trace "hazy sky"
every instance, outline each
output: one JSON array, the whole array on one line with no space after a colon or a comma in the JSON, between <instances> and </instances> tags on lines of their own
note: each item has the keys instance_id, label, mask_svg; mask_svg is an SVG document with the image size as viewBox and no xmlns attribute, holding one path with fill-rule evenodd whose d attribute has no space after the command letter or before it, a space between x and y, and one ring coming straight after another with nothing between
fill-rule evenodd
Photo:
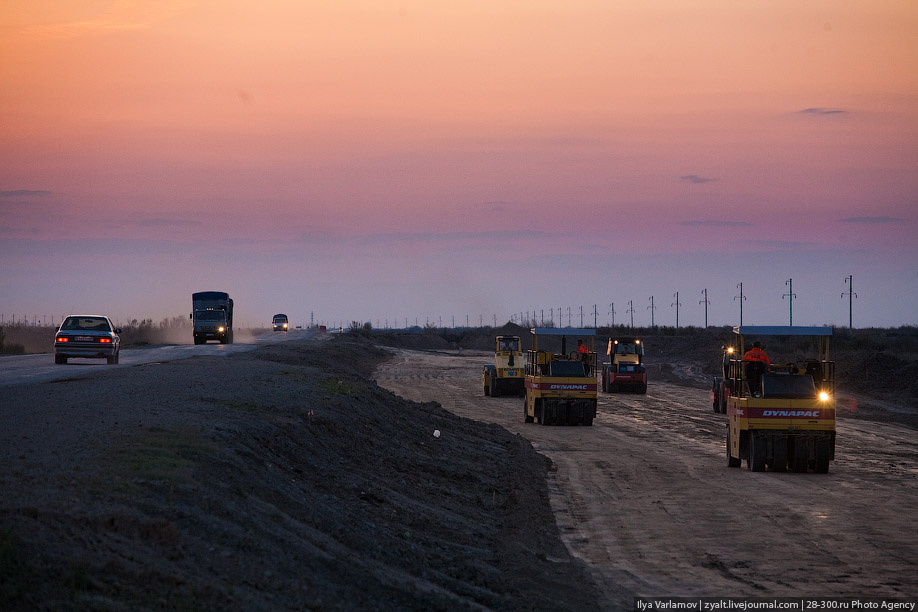
<instances>
[{"instance_id":1,"label":"hazy sky","mask_svg":"<svg viewBox=\"0 0 918 612\"><path fill-rule=\"evenodd\" d=\"M812 325L848 323L847 276L853 275L855 327L918 325L918 3L913 0L497 0L175 1L31 0L0 3L0 313L55 318L71 312L99 312L120 320L188 316L192 291L225 290L234 297L240 322L268 324L274 312L287 312L293 323L367 321L378 324L505 322L513 315L562 309L578 327L580 308L608 324L613 302L616 322L675 325L678 292L680 325L704 325L703 289L707 289L710 324L739 324L739 282L744 286L743 323L786 324Z\"/></svg>"}]
</instances>

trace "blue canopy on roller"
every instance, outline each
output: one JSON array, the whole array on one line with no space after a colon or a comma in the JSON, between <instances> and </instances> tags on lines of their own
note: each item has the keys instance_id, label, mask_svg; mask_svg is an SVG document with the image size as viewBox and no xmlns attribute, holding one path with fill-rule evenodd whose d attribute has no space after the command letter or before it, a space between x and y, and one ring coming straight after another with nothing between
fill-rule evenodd
<instances>
[{"instance_id":1,"label":"blue canopy on roller","mask_svg":"<svg viewBox=\"0 0 918 612\"><path fill-rule=\"evenodd\" d=\"M733 330L735 334L742 335L761 335L806 336L833 336L832 328L824 326L747 326L734 326Z\"/></svg>"},{"instance_id":2,"label":"blue canopy on roller","mask_svg":"<svg viewBox=\"0 0 918 612\"><path fill-rule=\"evenodd\" d=\"M531 328L531 333L535 335L569 336L573 335L588 336L595 336L595 329L577 328Z\"/></svg>"}]
</instances>

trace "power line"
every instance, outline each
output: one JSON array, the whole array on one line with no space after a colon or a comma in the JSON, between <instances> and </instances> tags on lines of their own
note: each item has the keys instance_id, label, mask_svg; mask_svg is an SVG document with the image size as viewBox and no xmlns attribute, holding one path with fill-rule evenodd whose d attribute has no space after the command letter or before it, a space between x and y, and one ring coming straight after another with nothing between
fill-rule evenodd
<instances>
[{"instance_id":1,"label":"power line","mask_svg":"<svg viewBox=\"0 0 918 612\"><path fill-rule=\"evenodd\" d=\"M743 293L743 283L741 282L736 285L739 288L740 292L739 296L734 296L734 300L739 299L740 305L740 314L739 325L742 326L743 324L743 303L746 299Z\"/></svg>"},{"instance_id":2,"label":"power line","mask_svg":"<svg viewBox=\"0 0 918 612\"><path fill-rule=\"evenodd\" d=\"M676 329L680 328L679 327L679 308L680 304L679 299L679 292L677 291L674 295L676 301L670 305L675 306L676 310Z\"/></svg>"},{"instance_id":3,"label":"power line","mask_svg":"<svg viewBox=\"0 0 918 612\"><path fill-rule=\"evenodd\" d=\"M790 316L789 321L789 325L792 326L793 322L792 306L793 300L796 296L792 289L792 279L790 279L784 284L789 285L789 293L783 294L781 298L788 297L789 299L789 312Z\"/></svg>"},{"instance_id":4,"label":"power line","mask_svg":"<svg viewBox=\"0 0 918 612\"><path fill-rule=\"evenodd\" d=\"M708 326L708 306L710 302L707 297L707 287L703 291L704 299L701 301L699 301L699 304L705 304L705 328L709 327Z\"/></svg>"},{"instance_id":5,"label":"power line","mask_svg":"<svg viewBox=\"0 0 918 612\"><path fill-rule=\"evenodd\" d=\"M850 275L844 279L848 286L848 290L841 294L842 299L847 294L849 298L849 330L853 329L853 299L857 298L857 294L853 290L853 275Z\"/></svg>"}]
</instances>

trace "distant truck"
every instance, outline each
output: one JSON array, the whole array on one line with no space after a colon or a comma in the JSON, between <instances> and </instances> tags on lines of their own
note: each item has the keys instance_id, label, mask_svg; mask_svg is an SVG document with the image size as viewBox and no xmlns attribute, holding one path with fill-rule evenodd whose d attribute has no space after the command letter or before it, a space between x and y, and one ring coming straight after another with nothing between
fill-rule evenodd
<instances>
[{"instance_id":1,"label":"distant truck","mask_svg":"<svg viewBox=\"0 0 918 612\"><path fill-rule=\"evenodd\" d=\"M222 344L233 343L233 301L227 293L215 291L196 292L192 295L193 305L192 313L194 344L203 344L212 339L217 340Z\"/></svg>"},{"instance_id":2,"label":"distant truck","mask_svg":"<svg viewBox=\"0 0 918 612\"><path fill-rule=\"evenodd\" d=\"M603 392L614 393L624 390L630 390L638 393L645 394L647 390L647 379L646 368L643 361L644 357L644 346L641 339L632 337L623 337L619 338L610 338L606 352L609 357L609 362L603 364L601 379L601 387Z\"/></svg>"},{"instance_id":3,"label":"distant truck","mask_svg":"<svg viewBox=\"0 0 918 612\"><path fill-rule=\"evenodd\" d=\"M273 331L280 331L287 332L289 323L287 315L281 313L273 315L272 324Z\"/></svg>"}]
</instances>

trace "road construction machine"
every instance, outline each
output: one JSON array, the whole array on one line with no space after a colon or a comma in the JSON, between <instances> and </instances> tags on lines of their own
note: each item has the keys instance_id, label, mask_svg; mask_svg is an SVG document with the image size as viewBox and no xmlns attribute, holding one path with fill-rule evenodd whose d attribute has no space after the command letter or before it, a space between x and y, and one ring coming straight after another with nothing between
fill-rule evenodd
<instances>
[{"instance_id":1,"label":"road construction machine","mask_svg":"<svg viewBox=\"0 0 918 612\"><path fill-rule=\"evenodd\" d=\"M495 343L494 363L483 366L482 377L484 395L497 397L503 395L520 395L524 389L524 368L525 364L519 336L496 336Z\"/></svg>"},{"instance_id":2,"label":"road construction machine","mask_svg":"<svg viewBox=\"0 0 918 612\"><path fill-rule=\"evenodd\" d=\"M728 420L726 452L728 467L740 467L744 459L750 471L783 471L828 473L830 460L834 460L836 439L835 364L829 358L829 341L832 335L831 327L757 326L739 326L734 328L736 343L726 350L724 360L725 377L715 384L715 404L722 401ZM795 339L793 343L785 342L795 355L794 360L781 364L777 358L767 362L746 356L747 340L751 338L788 337ZM816 348L816 356L802 357L795 354Z\"/></svg>"},{"instance_id":3,"label":"road construction machine","mask_svg":"<svg viewBox=\"0 0 918 612\"><path fill-rule=\"evenodd\" d=\"M559 328L531 328L532 338L531 348L527 353L525 376L524 420L528 423L535 421L544 425L554 424L591 425L596 415L597 405L596 354L593 350L595 331L591 329ZM567 342L568 338L578 338L578 347L570 347Z\"/></svg>"},{"instance_id":4,"label":"road construction machine","mask_svg":"<svg viewBox=\"0 0 918 612\"><path fill-rule=\"evenodd\" d=\"M614 393L624 390L628 390L643 394L647 392L647 376L644 362L644 345L641 339L632 337L609 338L606 354L609 356L609 361L603 364L601 379L601 385L603 392Z\"/></svg>"}]
</instances>

